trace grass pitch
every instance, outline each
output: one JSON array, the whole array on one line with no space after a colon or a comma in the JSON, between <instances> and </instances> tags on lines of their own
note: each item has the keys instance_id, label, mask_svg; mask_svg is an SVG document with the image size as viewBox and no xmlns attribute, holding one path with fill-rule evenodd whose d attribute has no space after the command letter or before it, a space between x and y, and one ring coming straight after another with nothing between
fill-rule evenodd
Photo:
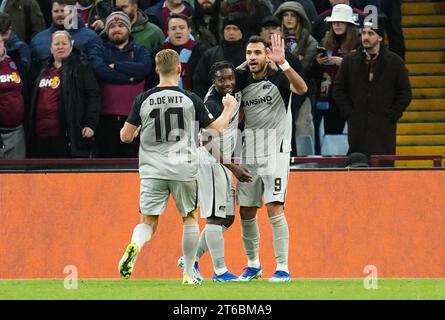
<instances>
[{"instance_id":1,"label":"grass pitch","mask_svg":"<svg viewBox=\"0 0 445 320\"><path fill-rule=\"evenodd\" d=\"M377 299L386 300L401 299L405 300L410 299L422 300L427 299L445 299L445 279L378 279L378 289L365 289L363 279L293 279L291 283L273 284L269 283L265 280L257 280L246 283L214 283L208 279L200 286L182 286L181 280L159 279L141 280L137 279L123 280L105 280L79 279L77 283L77 289L65 289L63 278L52 280L0 280L0 299L5 300L48 300L151 300L275 300L328 300L332 299L363 300L372 300Z\"/></svg>"}]
</instances>

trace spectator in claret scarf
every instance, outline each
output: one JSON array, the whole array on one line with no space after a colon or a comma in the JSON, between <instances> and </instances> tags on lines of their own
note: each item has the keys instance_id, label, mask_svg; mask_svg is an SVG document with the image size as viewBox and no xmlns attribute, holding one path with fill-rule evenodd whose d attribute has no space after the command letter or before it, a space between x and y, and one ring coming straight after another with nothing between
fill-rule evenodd
<instances>
[{"instance_id":1,"label":"spectator in claret scarf","mask_svg":"<svg viewBox=\"0 0 445 320\"><path fill-rule=\"evenodd\" d=\"M168 36L165 41L164 45L164 49L172 49L178 52L180 56L181 68L181 75L179 83L180 87L186 90L193 90L192 81L193 73L206 48L201 44L195 40L191 33L191 26L188 18L183 15L174 15L169 18L167 23L168 29Z\"/></svg>"}]
</instances>

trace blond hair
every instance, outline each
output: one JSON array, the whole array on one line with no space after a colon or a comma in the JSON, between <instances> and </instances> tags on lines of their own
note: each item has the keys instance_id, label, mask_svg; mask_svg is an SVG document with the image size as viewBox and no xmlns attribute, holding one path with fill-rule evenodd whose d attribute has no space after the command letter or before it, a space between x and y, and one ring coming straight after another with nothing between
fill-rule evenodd
<instances>
[{"instance_id":1,"label":"blond hair","mask_svg":"<svg viewBox=\"0 0 445 320\"><path fill-rule=\"evenodd\" d=\"M156 54L155 59L156 66L160 74L165 75L171 75L175 74L178 66L179 66L180 62L179 54L174 50L170 49L165 49L160 51Z\"/></svg>"}]
</instances>

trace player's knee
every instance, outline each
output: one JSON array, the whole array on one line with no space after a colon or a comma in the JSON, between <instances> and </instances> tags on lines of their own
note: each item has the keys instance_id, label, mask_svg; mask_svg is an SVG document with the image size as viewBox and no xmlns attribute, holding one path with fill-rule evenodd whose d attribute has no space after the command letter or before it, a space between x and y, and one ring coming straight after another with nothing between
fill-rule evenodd
<instances>
[{"instance_id":1,"label":"player's knee","mask_svg":"<svg viewBox=\"0 0 445 320\"><path fill-rule=\"evenodd\" d=\"M183 223L186 224L196 224L198 223L198 219L197 215L196 210L191 212L185 217L183 217Z\"/></svg>"},{"instance_id":2,"label":"player's knee","mask_svg":"<svg viewBox=\"0 0 445 320\"><path fill-rule=\"evenodd\" d=\"M250 220L255 218L256 217L257 209L256 207L240 207L240 215L242 220Z\"/></svg>"},{"instance_id":3,"label":"player's knee","mask_svg":"<svg viewBox=\"0 0 445 320\"><path fill-rule=\"evenodd\" d=\"M148 225L152 227L153 233L155 232L157 227L158 223L159 216L151 215L142 215L141 213L141 223L147 224Z\"/></svg>"},{"instance_id":4,"label":"player's knee","mask_svg":"<svg viewBox=\"0 0 445 320\"><path fill-rule=\"evenodd\" d=\"M269 218L280 214L284 212L284 204L280 202L271 202L266 205Z\"/></svg>"},{"instance_id":5,"label":"player's knee","mask_svg":"<svg viewBox=\"0 0 445 320\"><path fill-rule=\"evenodd\" d=\"M210 224L222 226L228 228L233 224L234 220L234 216L227 216L226 218L214 217L210 217L207 219L207 223Z\"/></svg>"},{"instance_id":6,"label":"player's knee","mask_svg":"<svg viewBox=\"0 0 445 320\"><path fill-rule=\"evenodd\" d=\"M225 220L224 222L224 226L227 228L229 228L233 223L235 219L235 216L228 216L223 220Z\"/></svg>"}]
</instances>

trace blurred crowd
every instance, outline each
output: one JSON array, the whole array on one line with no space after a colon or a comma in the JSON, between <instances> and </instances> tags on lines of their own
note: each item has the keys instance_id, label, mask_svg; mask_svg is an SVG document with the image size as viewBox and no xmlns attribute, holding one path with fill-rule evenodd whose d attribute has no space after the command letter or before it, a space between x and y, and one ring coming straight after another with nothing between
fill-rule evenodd
<instances>
[{"instance_id":1,"label":"blurred crowd","mask_svg":"<svg viewBox=\"0 0 445 320\"><path fill-rule=\"evenodd\" d=\"M245 44L251 35L259 35L269 42L271 34L282 34L286 48L286 58L295 70L299 70L310 88L307 94L293 97L291 107L293 119L293 156L321 154L325 135L344 136L346 132L351 131L350 112L347 107L355 98L347 93L353 80L343 73L338 90L334 90L334 83L344 58L351 53L362 50L363 44L360 29L367 22L379 23L374 29L388 42L390 50L404 60L405 51L401 22L401 1L379 0L303 0L295 1L263 0L145 0L0 0L0 158L12 159L35 158L136 158L138 153L139 140L127 145L120 141L119 134L136 96L156 85L158 81L154 66L154 55L163 48L175 49L180 55L182 70L179 86L204 98L212 83L208 76L211 67L216 61L226 60L237 66L245 62ZM362 152L366 154L395 154L395 142L379 143L368 148L359 141L357 146L351 144L354 139L349 138L349 152ZM410 100L409 83L387 99L402 96L399 111L388 116L396 122ZM385 94L375 91L376 98L359 103L384 104ZM373 61L378 59L372 56L364 57L373 75ZM386 130L380 119L373 130ZM390 85L391 79L384 79L382 86ZM366 97L367 92L356 93Z\"/></svg>"}]
</instances>

